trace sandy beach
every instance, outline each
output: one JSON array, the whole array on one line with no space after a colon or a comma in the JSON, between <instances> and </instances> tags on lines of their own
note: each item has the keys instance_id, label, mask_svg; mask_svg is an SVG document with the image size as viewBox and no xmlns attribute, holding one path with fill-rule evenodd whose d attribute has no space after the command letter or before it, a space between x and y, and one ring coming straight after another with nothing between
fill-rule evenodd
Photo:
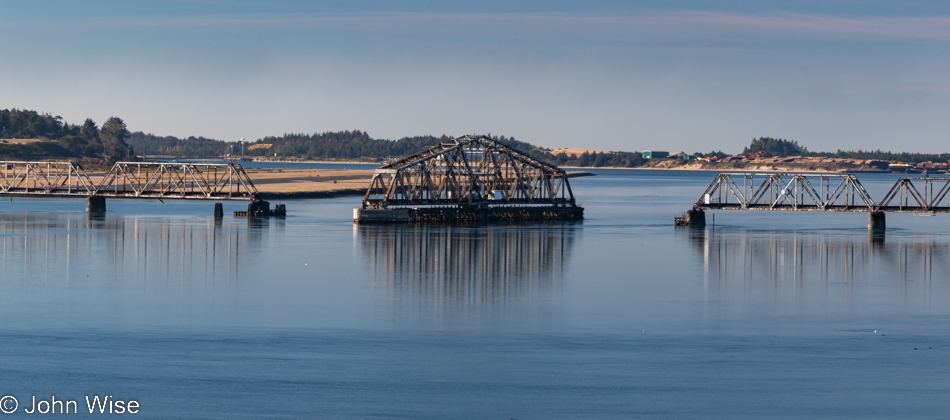
<instances>
[{"instance_id":1,"label":"sandy beach","mask_svg":"<svg viewBox=\"0 0 950 420\"><path fill-rule=\"evenodd\" d=\"M267 198L319 198L341 196L361 196L366 192L373 175L375 169L244 169L259 191ZM568 177L586 176L591 174L584 171L569 171Z\"/></svg>"},{"instance_id":2,"label":"sandy beach","mask_svg":"<svg viewBox=\"0 0 950 420\"><path fill-rule=\"evenodd\" d=\"M244 169L259 191L266 197L308 198L349 195L362 195L368 187L374 172L372 169Z\"/></svg>"}]
</instances>

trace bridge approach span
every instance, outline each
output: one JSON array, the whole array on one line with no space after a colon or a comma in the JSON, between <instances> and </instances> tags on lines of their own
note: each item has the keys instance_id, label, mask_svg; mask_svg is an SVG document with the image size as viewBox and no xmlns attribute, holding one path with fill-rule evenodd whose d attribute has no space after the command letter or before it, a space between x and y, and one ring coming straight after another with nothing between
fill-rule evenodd
<instances>
[{"instance_id":1,"label":"bridge approach span","mask_svg":"<svg viewBox=\"0 0 950 420\"><path fill-rule=\"evenodd\" d=\"M846 212L869 212L869 229L884 228L884 212L910 212L920 214L950 213L950 177L900 177L880 200L876 200L868 193L855 174L773 173L719 173L689 211L677 222L692 225L705 225L705 218L703 212L707 210L823 211Z\"/></svg>"},{"instance_id":2,"label":"bridge approach span","mask_svg":"<svg viewBox=\"0 0 950 420\"><path fill-rule=\"evenodd\" d=\"M169 198L223 200L229 199L254 200L259 196L259 192L240 164L228 164L161 162L117 162L108 172L87 174L80 164L69 162L42 162L0 161L0 195L8 195L43 197L88 197L92 196L126 198Z\"/></svg>"}]
</instances>

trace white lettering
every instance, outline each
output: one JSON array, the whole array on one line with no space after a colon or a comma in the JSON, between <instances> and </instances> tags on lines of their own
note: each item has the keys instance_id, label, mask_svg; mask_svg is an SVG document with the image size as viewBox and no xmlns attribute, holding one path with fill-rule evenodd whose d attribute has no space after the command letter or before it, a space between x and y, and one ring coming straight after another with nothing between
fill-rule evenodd
<instances>
[{"instance_id":1,"label":"white lettering","mask_svg":"<svg viewBox=\"0 0 950 420\"><path fill-rule=\"evenodd\" d=\"M93 414L96 407L98 407L99 413L101 414L106 412L106 407L109 406L108 401L111 396L106 395L100 403L100 398L97 394L91 402L88 396L86 396L87 407L90 414ZM111 413L111 406L110 411Z\"/></svg>"},{"instance_id":2,"label":"white lettering","mask_svg":"<svg viewBox=\"0 0 950 420\"><path fill-rule=\"evenodd\" d=\"M28 414L32 414L35 413L36 409L36 398L34 395L32 398L32 404L31 409L24 409L24 412Z\"/></svg>"},{"instance_id":3,"label":"white lettering","mask_svg":"<svg viewBox=\"0 0 950 420\"><path fill-rule=\"evenodd\" d=\"M78 413L78 403L74 400L63 400L57 399L54 395L48 400L37 400L36 396L32 396L32 406L28 409L24 409L24 413L31 414L37 413L44 414L69 413Z\"/></svg>"}]
</instances>

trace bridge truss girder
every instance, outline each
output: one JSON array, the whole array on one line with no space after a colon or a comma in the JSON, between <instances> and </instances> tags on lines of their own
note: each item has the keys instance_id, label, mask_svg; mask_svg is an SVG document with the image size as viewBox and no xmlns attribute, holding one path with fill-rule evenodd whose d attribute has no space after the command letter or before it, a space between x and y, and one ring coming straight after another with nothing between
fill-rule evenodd
<instances>
[{"instance_id":1,"label":"bridge truss girder","mask_svg":"<svg viewBox=\"0 0 950 420\"><path fill-rule=\"evenodd\" d=\"M878 211L928 213L950 213L950 198L948 194L950 190L950 178L914 177L900 177L881 201L878 207ZM923 186L922 190L915 185L915 181Z\"/></svg>"},{"instance_id":2,"label":"bridge truss girder","mask_svg":"<svg viewBox=\"0 0 950 420\"><path fill-rule=\"evenodd\" d=\"M118 162L100 178L88 175L79 164L71 162L36 162L2 161L0 165L0 194L9 195L52 196L96 196L134 198L252 199L260 194L240 164L216 164L137 162Z\"/></svg>"},{"instance_id":3,"label":"bridge truss girder","mask_svg":"<svg viewBox=\"0 0 950 420\"><path fill-rule=\"evenodd\" d=\"M96 190L96 186L79 164L69 162L40 162L0 161L0 194L51 195L90 195Z\"/></svg>"},{"instance_id":4,"label":"bridge truss girder","mask_svg":"<svg viewBox=\"0 0 950 420\"><path fill-rule=\"evenodd\" d=\"M877 205L854 174L795 174L773 173L719 173L693 207L699 209L781 210L802 211L837 211L868 212L875 211ZM736 178L741 178L741 186L736 182Z\"/></svg>"},{"instance_id":5,"label":"bridge truss girder","mask_svg":"<svg viewBox=\"0 0 950 420\"><path fill-rule=\"evenodd\" d=\"M362 208L414 207L423 206L510 205L536 205L575 206L575 200L565 172L555 166L542 161L485 136L475 137L463 136L428 148L416 154L406 157L376 170L363 201Z\"/></svg>"},{"instance_id":6,"label":"bridge truss girder","mask_svg":"<svg viewBox=\"0 0 950 420\"><path fill-rule=\"evenodd\" d=\"M120 162L115 164L98 185L96 191L96 195L118 197L223 199L250 199L259 194L255 186L241 166L237 164L156 163L152 162Z\"/></svg>"}]
</instances>

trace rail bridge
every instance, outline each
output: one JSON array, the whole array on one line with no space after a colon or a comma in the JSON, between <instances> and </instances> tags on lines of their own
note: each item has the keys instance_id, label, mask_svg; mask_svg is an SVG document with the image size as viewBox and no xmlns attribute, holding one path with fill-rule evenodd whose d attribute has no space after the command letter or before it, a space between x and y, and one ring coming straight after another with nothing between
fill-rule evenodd
<instances>
[{"instance_id":1,"label":"rail bridge","mask_svg":"<svg viewBox=\"0 0 950 420\"><path fill-rule=\"evenodd\" d=\"M261 204L259 192L240 164L230 163L223 164L201 163L155 162L117 162L106 173L88 175L80 164L70 162L46 162L0 161L0 196L61 197L87 197L87 211L94 213L105 213L105 197L122 198L233 200L249 200L259 208ZM214 215L219 216L220 206L218 202Z\"/></svg>"},{"instance_id":2,"label":"rail bridge","mask_svg":"<svg viewBox=\"0 0 950 420\"><path fill-rule=\"evenodd\" d=\"M565 171L487 136L462 136L427 148L417 153L376 169L361 206L353 210L356 223L450 222L552 220L582 220L583 208L577 205Z\"/></svg>"},{"instance_id":3,"label":"rail bridge","mask_svg":"<svg viewBox=\"0 0 950 420\"><path fill-rule=\"evenodd\" d=\"M677 223L698 226L705 226L704 210L822 211L845 212L869 212L868 228L873 230L885 228L885 212L908 212L920 214L950 213L950 177L900 177L880 201L875 201L854 174L759 173L719 173L695 204L682 218L677 218Z\"/></svg>"}]
</instances>

